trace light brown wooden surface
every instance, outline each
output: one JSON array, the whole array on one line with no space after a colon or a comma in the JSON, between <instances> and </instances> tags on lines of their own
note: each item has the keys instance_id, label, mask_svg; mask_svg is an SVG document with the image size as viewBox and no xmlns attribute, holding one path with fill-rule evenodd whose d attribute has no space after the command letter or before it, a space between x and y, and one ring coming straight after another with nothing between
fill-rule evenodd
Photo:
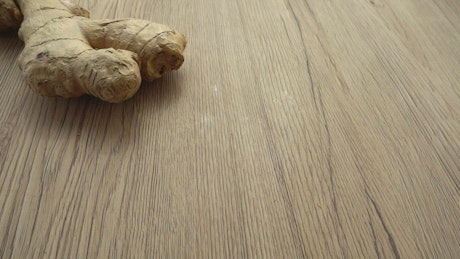
<instances>
[{"instance_id":1,"label":"light brown wooden surface","mask_svg":"<svg viewBox=\"0 0 460 259\"><path fill-rule=\"evenodd\" d=\"M23 46L14 33L0 36L0 258L200 258L459 258L460 252L460 2L456 0L249 0L94 1L79 0L97 18L133 17L148 19L171 25L187 35L189 42L181 70L153 83L146 83L133 99L122 104L110 105L88 97L70 100L41 98L28 89L15 62Z\"/></svg>"}]
</instances>

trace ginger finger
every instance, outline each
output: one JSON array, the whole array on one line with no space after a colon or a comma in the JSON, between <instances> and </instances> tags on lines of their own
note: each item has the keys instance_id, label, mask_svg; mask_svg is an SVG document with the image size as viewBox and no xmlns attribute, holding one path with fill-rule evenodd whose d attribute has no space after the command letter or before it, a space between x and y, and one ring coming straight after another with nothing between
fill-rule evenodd
<instances>
[{"instance_id":1,"label":"ginger finger","mask_svg":"<svg viewBox=\"0 0 460 259\"><path fill-rule=\"evenodd\" d=\"M185 40L181 34L168 32L157 35L144 35L149 39L144 41L138 37L121 37L113 30L107 27L108 21L100 22L85 18L89 14L82 9L63 1L57 0L17 0L25 17L18 35L25 41L25 48L19 58L19 64L30 87L40 94L47 96L55 96L72 97L89 94L109 102L121 102L133 96L137 91L141 82L139 64L144 68L146 79L158 78L164 72L178 68L183 62L182 52L185 46ZM146 22L138 20L124 20L123 22L117 21L112 22L128 25L130 31L136 28L132 24ZM130 33L138 36L143 34L142 30ZM167 28L161 25L155 25L154 28ZM140 44L144 46L140 48L134 47ZM139 52L139 56L134 52L128 50ZM93 49L98 48L110 48L108 49ZM127 50L120 49L124 46ZM164 37L168 33L172 35Z\"/></svg>"},{"instance_id":2,"label":"ginger finger","mask_svg":"<svg viewBox=\"0 0 460 259\"><path fill-rule=\"evenodd\" d=\"M83 30L88 40L93 47L98 48L105 48L109 47L128 50L138 54L138 58L140 65L143 80L149 81L160 77L165 73L179 68L182 64L184 60L182 53L186 45L186 41L184 36L165 25L158 24L145 20L127 19L121 20L107 20L87 22L83 24Z\"/></svg>"},{"instance_id":3,"label":"ginger finger","mask_svg":"<svg viewBox=\"0 0 460 259\"><path fill-rule=\"evenodd\" d=\"M14 1L15 0L0 0L0 31L3 31L15 28L19 28L20 25L22 20L22 14Z\"/></svg>"}]
</instances>

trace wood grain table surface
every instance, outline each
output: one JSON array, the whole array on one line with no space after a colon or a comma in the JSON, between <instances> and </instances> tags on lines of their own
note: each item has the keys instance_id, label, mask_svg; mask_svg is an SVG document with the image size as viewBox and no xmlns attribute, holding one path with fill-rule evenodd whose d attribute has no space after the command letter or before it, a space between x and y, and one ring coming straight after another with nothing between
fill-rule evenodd
<instances>
[{"instance_id":1,"label":"wood grain table surface","mask_svg":"<svg viewBox=\"0 0 460 259\"><path fill-rule=\"evenodd\" d=\"M79 0L79 4L90 10L95 18L134 17L169 24L188 37L184 66L180 70L152 83L143 83L140 93L124 103L112 105L87 97L68 100L36 96L25 84L16 60L23 47L15 33L2 34L0 41L0 258L460 258L460 1L455 0L138 0Z\"/></svg>"}]
</instances>

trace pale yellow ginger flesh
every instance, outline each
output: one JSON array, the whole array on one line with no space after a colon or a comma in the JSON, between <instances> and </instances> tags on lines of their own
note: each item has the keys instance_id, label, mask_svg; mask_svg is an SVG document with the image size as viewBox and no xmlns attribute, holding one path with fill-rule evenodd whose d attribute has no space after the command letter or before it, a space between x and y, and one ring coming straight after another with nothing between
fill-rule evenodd
<instances>
[{"instance_id":1,"label":"pale yellow ginger flesh","mask_svg":"<svg viewBox=\"0 0 460 259\"><path fill-rule=\"evenodd\" d=\"M131 97L137 92L142 80L153 80L172 70L178 69L182 64L184 59L182 54L186 44L185 37L167 26L154 23L149 21L133 19L113 20L99 20L89 19L89 12L67 1L55 0L15 0L24 17L18 36L25 42L25 47L18 60L29 86L41 95L48 96L76 97L86 94L92 95L105 101L114 103L121 102ZM0 4L10 1L0 0Z\"/></svg>"}]
</instances>

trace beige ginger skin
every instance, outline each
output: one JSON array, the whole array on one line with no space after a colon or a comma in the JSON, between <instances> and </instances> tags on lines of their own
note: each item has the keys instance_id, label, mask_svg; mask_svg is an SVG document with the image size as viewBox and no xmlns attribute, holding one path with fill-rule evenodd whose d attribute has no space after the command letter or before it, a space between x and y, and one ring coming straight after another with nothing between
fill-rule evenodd
<instances>
[{"instance_id":1,"label":"beige ginger skin","mask_svg":"<svg viewBox=\"0 0 460 259\"><path fill-rule=\"evenodd\" d=\"M0 20L0 30L17 27L23 17L18 36L25 42L25 47L18 60L19 65L26 79L27 84L38 93L45 96L75 97L88 94L108 102L115 103L121 102L133 96L137 91L143 79L149 81L160 77L169 71L178 69L184 61L183 54L186 43L186 37L167 26L143 20L132 19L114 20L101 20L89 19L89 13L76 5L62 0L0 0L0 13L5 19Z\"/></svg>"}]
</instances>

